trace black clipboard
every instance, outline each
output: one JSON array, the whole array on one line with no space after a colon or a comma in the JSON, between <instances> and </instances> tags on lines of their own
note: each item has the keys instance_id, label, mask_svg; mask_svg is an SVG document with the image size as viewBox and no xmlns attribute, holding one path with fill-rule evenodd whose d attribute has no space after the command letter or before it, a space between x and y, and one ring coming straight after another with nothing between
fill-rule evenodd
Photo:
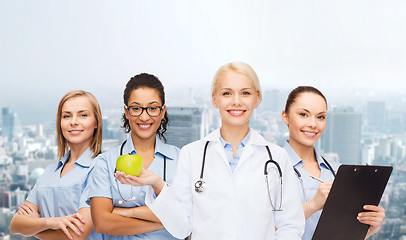
<instances>
[{"instance_id":1,"label":"black clipboard","mask_svg":"<svg viewBox=\"0 0 406 240\"><path fill-rule=\"evenodd\" d=\"M393 167L389 166L357 165L341 165L338 170L329 195L324 206L323 210L315 230L312 240L363 240L368 232L369 225L360 223L357 219L358 213L363 211L363 205L378 205L380 201L392 171Z\"/></svg>"}]
</instances>

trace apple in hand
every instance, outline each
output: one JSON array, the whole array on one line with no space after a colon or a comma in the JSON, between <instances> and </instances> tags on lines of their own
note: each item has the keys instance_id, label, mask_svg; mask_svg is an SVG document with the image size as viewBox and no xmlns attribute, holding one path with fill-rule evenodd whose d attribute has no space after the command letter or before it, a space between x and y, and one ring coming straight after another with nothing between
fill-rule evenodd
<instances>
[{"instance_id":1,"label":"apple in hand","mask_svg":"<svg viewBox=\"0 0 406 240\"><path fill-rule=\"evenodd\" d=\"M122 155L117 159L116 166L117 171L121 171L128 175L139 176L143 168L143 161L141 156L136 154L134 155Z\"/></svg>"}]
</instances>

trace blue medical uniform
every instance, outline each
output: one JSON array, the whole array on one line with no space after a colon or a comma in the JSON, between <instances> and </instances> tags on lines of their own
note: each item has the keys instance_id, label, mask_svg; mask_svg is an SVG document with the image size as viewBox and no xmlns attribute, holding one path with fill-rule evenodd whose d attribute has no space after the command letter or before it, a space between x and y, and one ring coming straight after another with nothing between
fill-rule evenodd
<instances>
[{"instance_id":1,"label":"blue medical uniform","mask_svg":"<svg viewBox=\"0 0 406 240\"><path fill-rule=\"evenodd\" d=\"M293 166L300 172L303 182L303 187L301 181L297 175L296 176L298 181L297 182L299 189L301 189L301 200L303 205L307 201L308 201L314 197L317 191L320 182L311 178L309 173L303 168L303 162L298 155L288 143L287 141L284 145L284 148L287 152L291 161ZM305 227L305 231L302 238L304 240L311 240L321 214L322 210L319 210L310 216L306 221ZM321 170L321 179L327 182L334 182L334 177L331 171L325 163L323 159L319 153L315 150L316 159ZM337 172L338 168L340 164L335 162L329 162L335 172Z\"/></svg>"},{"instance_id":2,"label":"blue medical uniform","mask_svg":"<svg viewBox=\"0 0 406 240\"><path fill-rule=\"evenodd\" d=\"M117 159L120 155L121 144L120 145L104 153L100 154L97 158L98 163L90 179L88 201L89 202L91 197L103 197L112 199L114 207L134 208L133 207L145 206L145 196L147 191L151 191L149 186L134 187L129 185L122 184L118 181L116 181L114 174ZM180 149L175 146L166 144L156 136L156 138L154 160L148 169L163 178L164 174L164 156L166 156L166 181L169 185L171 183L176 169L176 163ZM143 234L126 236L115 236L103 234L105 239L125 240L142 239L154 240L169 239L176 239L168 233L166 229L164 229ZM131 134L129 134L123 148L123 154L128 154L135 151L131 136ZM125 201L135 197L135 199L128 202L124 202L120 195L120 192ZM118 183L119 189L116 187Z\"/></svg>"},{"instance_id":3,"label":"blue medical uniform","mask_svg":"<svg viewBox=\"0 0 406 240\"><path fill-rule=\"evenodd\" d=\"M236 154L233 158L233 146L229 143L224 140L220 134L220 141L223 147L224 147L225 153L232 171L233 173L235 169L241 156L245 146L248 142L250 137L250 130L248 133L240 143L238 144L238 148L236 152Z\"/></svg>"},{"instance_id":4,"label":"blue medical uniform","mask_svg":"<svg viewBox=\"0 0 406 240\"><path fill-rule=\"evenodd\" d=\"M76 213L80 208L87 207L91 207L86 202L87 194L85 190L88 182L88 177L94 168L96 160L92 158L93 154L89 148L75 161L73 169L62 177L60 177L63 167L70 158L70 151L66 153L64 157L59 162L49 165L45 170L43 174L38 178L36 183L26 200L32 203L38 207L41 217L60 217ZM100 234L96 233L94 229L87 239L102 239Z\"/></svg>"}]
</instances>

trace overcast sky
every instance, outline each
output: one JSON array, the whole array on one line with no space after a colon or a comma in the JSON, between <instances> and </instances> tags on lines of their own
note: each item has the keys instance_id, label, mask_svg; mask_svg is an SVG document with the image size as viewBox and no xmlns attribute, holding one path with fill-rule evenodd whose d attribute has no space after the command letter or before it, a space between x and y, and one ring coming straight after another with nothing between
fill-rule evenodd
<instances>
[{"instance_id":1,"label":"overcast sky","mask_svg":"<svg viewBox=\"0 0 406 240\"><path fill-rule=\"evenodd\" d=\"M326 92L342 91L350 94L354 91L378 92L383 91L406 91L406 0L374 0L308 1L238 0L228 1L216 0L194 1L144 0L96 1L38 1L0 0L0 106L8 106L20 115L22 123L36 122L32 118L53 120L58 101L69 90L80 88L94 93L104 109L117 106L122 100L122 92L129 77L142 72L149 72L159 77L166 87L169 105L186 94L176 89L198 88L195 94L209 98L210 83L215 72L221 65L233 61L243 61L248 63L256 70L264 89L278 88L287 89L306 84L315 86Z\"/></svg>"}]
</instances>

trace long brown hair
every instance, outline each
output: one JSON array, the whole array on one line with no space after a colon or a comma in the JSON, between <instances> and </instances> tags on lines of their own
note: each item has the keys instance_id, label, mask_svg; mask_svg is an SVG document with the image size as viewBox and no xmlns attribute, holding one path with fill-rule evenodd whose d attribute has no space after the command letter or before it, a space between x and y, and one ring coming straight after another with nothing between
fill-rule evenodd
<instances>
[{"instance_id":1,"label":"long brown hair","mask_svg":"<svg viewBox=\"0 0 406 240\"><path fill-rule=\"evenodd\" d=\"M92 106L93 113L96 120L97 127L94 132L92 142L91 140L90 148L93 154L92 157L96 157L97 155L101 153L102 141L102 134L103 130L102 121L102 116L100 106L97 100L94 95L89 92L82 90L72 90L64 95L60 101L58 107L56 117L56 131L58 146L58 159L60 160L65 154L69 150L69 146L68 142L62 133L61 124L62 112L62 108L65 102L70 99L81 96L85 96L88 100Z\"/></svg>"}]
</instances>

